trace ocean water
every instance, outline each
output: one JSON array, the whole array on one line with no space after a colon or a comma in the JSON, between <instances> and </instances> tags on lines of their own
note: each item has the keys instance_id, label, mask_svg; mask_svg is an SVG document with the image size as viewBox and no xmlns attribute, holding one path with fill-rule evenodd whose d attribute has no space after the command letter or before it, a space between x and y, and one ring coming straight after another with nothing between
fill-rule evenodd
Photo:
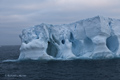
<instances>
[{"instance_id":1,"label":"ocean water","mask_svg":"<svg viewBox=\"0 0 120 80\"><path fill-rule=\"evenodd\" d=\"M10 59L17 59L19 55L19 47L21 46L3 46L1 47L0 48L0 80L120 80L120 59L116 59L102 60L78 60L60 61L53 61L55 60L47 61L29 61L11 62L2 62L3 60Z\"/></svg>"}]
</instances>

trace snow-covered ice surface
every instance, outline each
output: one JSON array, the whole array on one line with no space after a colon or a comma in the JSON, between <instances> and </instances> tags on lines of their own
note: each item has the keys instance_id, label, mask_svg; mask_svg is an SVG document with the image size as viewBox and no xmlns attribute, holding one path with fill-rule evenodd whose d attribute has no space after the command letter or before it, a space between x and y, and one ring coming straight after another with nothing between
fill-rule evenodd
<instances>
[{"instance_id":1,"label":"snow-covered ice surface","mask_svg":"<svg viewBox=\"0 0 120 80\"><path fill-rule=\"evenodd\" d=\"M42 23L42 24L31 27L23 30L21 35L20 36L21 40L20 55L18 59L18 60L31 59L35 60L44 59L61 59L63 60L79 58L82 59L104 59L118 57L120 56L120 20L116 19L108 18L100 16L96 16L96 17L86 19L75 22L74 23L59 25L46 24Z\"/></svg>"}]
</instances>

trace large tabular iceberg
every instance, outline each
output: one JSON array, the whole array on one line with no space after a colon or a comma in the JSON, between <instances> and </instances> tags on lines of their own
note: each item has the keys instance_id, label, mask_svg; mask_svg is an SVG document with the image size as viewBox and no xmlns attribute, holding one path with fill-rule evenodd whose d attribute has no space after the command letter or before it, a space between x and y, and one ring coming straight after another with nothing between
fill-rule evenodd
<instances>
[{"instance_id":1,"label":"large tabular iceberg","mask_svg":"<svg viewBox=\"0 0 120 80\"><path fill-rule=\"evenodd\" d=\"M42 23L42 24L31 27L23 30L21 35L20 36L22 44L21 43L20 51L20 55L18 59L20 60L29 59L37 60L40 59L72 59L77 58L96 59L101 59L119 57L120 55L120 20L117 19L107 18L100 16L95 16L97 17L90 18L83 20L78 21L70 24L57 25L47 24Z\"/></svg>"}]
</instances>

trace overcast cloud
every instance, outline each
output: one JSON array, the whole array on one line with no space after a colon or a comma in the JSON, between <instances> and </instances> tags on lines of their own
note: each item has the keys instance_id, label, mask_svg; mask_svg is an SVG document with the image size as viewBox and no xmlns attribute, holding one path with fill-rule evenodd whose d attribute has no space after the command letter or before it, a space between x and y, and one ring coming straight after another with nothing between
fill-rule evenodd
<instances>
[{"instance_id":1,"label":"overcast cloud","mask_svg":"<svg viewBox=\"0 0 120 80\"><path fill-rule=\"evenodd\" d=\"M120 19L120 0L0 0L0 45L15 45L20 44L19 34L21 34L22 29L35 25L42 23L59 24L69 23L77 21L83 19L93 17L99 15L107 17L115 18Z\"/></svg>"}]
</instances>

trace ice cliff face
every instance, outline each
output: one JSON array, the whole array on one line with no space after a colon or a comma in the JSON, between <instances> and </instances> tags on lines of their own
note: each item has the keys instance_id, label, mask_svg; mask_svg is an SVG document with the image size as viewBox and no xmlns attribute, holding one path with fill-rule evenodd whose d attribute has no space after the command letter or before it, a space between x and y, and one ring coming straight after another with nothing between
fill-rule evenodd
<instances>
[{"instance_id":1,"label":"ice cliff face","mask_svg":"<svg viewBox=\"0 0 120 80\"><path fill-rule=\"evenodd\" d=\"M22 42L20 50L20 53L19 60L28 59L35 59L33 60L42 59L70 59L77 58L96 59L101 59L108 58L119 57L120 55L120 20L110 18L106 18L101 16L96 16L98 17L95 17L83 20L78 21L74 23L68 24L59 25L43 24L37 25L33 27L31 27L22 31L22 35L20 35L21 40Z\"/></svg>"}]
</instances>

